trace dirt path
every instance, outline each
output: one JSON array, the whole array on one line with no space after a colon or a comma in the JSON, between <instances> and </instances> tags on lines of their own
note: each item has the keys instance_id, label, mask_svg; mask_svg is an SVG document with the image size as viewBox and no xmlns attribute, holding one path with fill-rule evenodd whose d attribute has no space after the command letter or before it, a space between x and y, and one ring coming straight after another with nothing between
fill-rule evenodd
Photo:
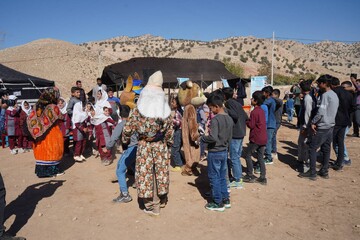
<instances>
[{"instance_id":1,"label":"dirt path","mask_svg":"<svg viewBox=\"0 0 360 240\"><path fill-rule=\"evenodd\" d=\"M118 184L110 181L115 178L116 163L106 167L100 164L100 160L91 157L84 163L75 163L70 159L64 159L66 174L57 178L39 179L34 175L34 160L32 152L12 156L7 149L0 149L0 170L5 182L7 193L6 199L8 204L7 211L9 216L4 225L13 232L30 240L54 239L58 240L73 239L152 239L267 239L360 239L360 155L359 148L360 138L347 137L346 142L353 164L342 172L330 171L330 180L319 179L315 182L298 178L295 170L296 143L298 132L294 129L282 126L279 133L279 161L267 166L268 186L256 184L245 184L245 189L231 191L232 208L222 213L208 211L204 209L206 201L201 195L208 190L206 175L195 177L184 177L177 173L171 173L171 185L168 204L159 217L149 217L140 210L138 202L134 200L127 204L114 204L111 200L119 194ZM130 187L130 193L136 200L136 191ZM206 167L201 165L199 169L205 172ZM243 166L246 162L241 158Z\"/></svg>"}]
</instances>

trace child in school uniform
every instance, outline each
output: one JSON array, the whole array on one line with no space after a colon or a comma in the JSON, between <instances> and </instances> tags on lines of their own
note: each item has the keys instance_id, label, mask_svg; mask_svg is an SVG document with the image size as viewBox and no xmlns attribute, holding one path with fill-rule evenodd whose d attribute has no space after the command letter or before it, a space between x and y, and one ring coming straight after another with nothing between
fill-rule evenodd
<instances>
[{"instance_id":1,"label":"child in school uniform","mask_svg":"<svg viewBox=\"0 0 360 240\"><path fill-rule=\"evenodd\" d=\"M94 111L92 111L91 123L94 125L96 140L96 145L98 149L100 156L102 164L106 166L111 164L112 162L112 155L111 151L106 148L106 143L110 141L111 136L113 127L117 126L116 125L116 122L111 118L110 113L110 109L107 107L103 107L103 113L99 113Z\"/></svg>"},{"instance_id":2,"label":"child in school uniform","mask_svg":"<svg viewBox=\"0 0 360 240\"><path fill-rule=\"evenodd\" d=\"M74 160L77 162L81 162L85 160L86 159L83 155L85 148L89 130L87 125L88 115L82 102L77 102L74 106L73 110L72 121L73 140L74 142Z\"/></svg>"},{"instance_id":3,"label":"child in school uniform","mask_svg":"<svg viewBox=\"0 0 360 240\"><path fill-rule=\"evenodd\" d=\"M22 151L24 152L28 152L32 149L32 145L34 143L30 140L29 139L28 131L25 131L26 126L27 128L26 122L27 118L31 112L33 110L32 109L27 101L23 101L21 104L20 121L20 126L21 134L19 137L19 148L24 150Z\"/></svg>"},{"instance_id":4,"label":"child in school uniform","mask_svg":"<svg viewBox=\"0 0 360 240\"><path fill-rule=\"evenodd\" d=\"M294 108L294 101L293 94L289 94L289 97L286 102L286 108L287 112L288 122L292 122L293 118L293 115L295 111Z\"/></svg>"},{"instance_id":5,"label":"child in school uniform","mask_svg":"<svg viewBox=\"0 0 360 240\"><path fill-rule=\"evenodd\" d=\"M16 154L19 152L24 152L22 148L16 149L16 144L17 146L18 139L21 134L20 123L20 113L21 109L18 106L17 101L17 97L13 95L9 95L9 106L6 111L5 114L6 119L5 121L6 131L8 136L9 142L10 153L12 154Z\"/></svg>"},{"instance_id":6,"label":"child in school uniform","mask_svg":"<svg viewBox=\"0 0 360 240\"><path fill-rule=\"evenodd\" d=\"M64 155L68 155L69 153L69 143L70 139L69 138L71 127L71 120L67 112L67 107L68 103L66 102L64 98L60 97L57 104L60 110L64 117L63 119L59 121L59 126L63 136L64 140Z\"/></svg>"},{"instance_id":7,"label":"child in school uniform","mask_svg":"<svg viewBox=\"0 0 360 240\"><path fill-rule=\"evenodd\" d=\"M208 175L210 183L212 196L212 201L206 204L205 208L212 211L218 211L223 212L227 208L231 208L229 194L227 188L227 183L226 179L227 173L227 161L229 144L232 138L233 121L229 115L225 112L223 104L224 100L222 96L216 95L211 95L207 101L207 104L211 110L215 115L211 122L210 131L210 135L204 135L199 139L203 142L208 144L208 154L207 158L208 164Z\"/></svg>"},{"instance_id":8,"label":"child in school uniform","mask_svg":"<svg viewBox=\"0 0 360 240\"><path fill-rule=\"evenodd\" d=\"M268 184L267 183L266 174L265 162L263 157L267 141L267 137L265 113L261 107L265 99L265 97L261 91L255 91L252 96L251 103L255 107L250 114L250 118L245 122L250 129L249 142L249 146L247 150L245 160L246 158L247 170L246 174L243 178L244 182L252 183L256 181L264 185ZM260 167L260 176L258 179L253 173L253 163L251 157L253 152L257 151L257 157L258 163Z\"/></svg>"}]
</instances>

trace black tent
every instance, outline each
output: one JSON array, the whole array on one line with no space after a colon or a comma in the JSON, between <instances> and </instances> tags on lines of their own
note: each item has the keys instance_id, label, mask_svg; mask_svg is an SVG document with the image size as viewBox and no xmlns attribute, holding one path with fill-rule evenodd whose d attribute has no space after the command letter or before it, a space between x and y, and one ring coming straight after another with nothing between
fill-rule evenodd
<instances>
[{"instance_id":1,"label":"black tent","mask_svg":"<svg viewBox=\"0 0 360 240\"><path fill-rule=\"evenodd\" d=\"M48 80L36 77L23 73L7 67L1 64L0 65L0 89L2 92L6 91L10 94L16 95L20 99L26 99L31 102L35 102L40 96L42 91L48 87L55 86L53 81Z\"/></svg>"},{"instance_id":2,"label":"black tent","mask_svg":"<svg viewBox=\"0 0 360 240\"><path fill-rule=\"evenodd\" d=\"M216 81L220 81L220 78L231 80L239 80L239 78L228 71L223 63L219 61L206 59L191 59L165 58L146 57L142 58L133 58L129 60L114 64L105 67L101 78L103 83L107 85L115 85L123 87L126 82L127 76L136 72L139 74L145 85L149 76L157 70L162 70L164 81L163 87L170 88L174 88L178 85L177 77L186 77L197 83L204 88Z\"/></svg>"}]
</instances>

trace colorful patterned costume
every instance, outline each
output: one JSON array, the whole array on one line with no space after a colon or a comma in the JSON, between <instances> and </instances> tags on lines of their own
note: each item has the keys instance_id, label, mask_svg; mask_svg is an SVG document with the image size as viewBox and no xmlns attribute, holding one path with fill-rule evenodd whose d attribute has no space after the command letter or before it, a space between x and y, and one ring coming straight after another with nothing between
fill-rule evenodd
<instances>
[{"instance_id":1,"label":"colorful patterned costume","mask_svg":"<svg viewBox=\"0 0 360 240\"><path fill-rule=\"evenodd\" d=\"M35 172L38 177L51 177L61 172L58 166L63 156L64 146L63 138L58 121L63 119L63 115L61 113L59 108L56 104L59 97L59 91L55 88L50 88L45 90L36 104L36 111L31 112L27 119L27 125L30 135L35 141L33 149L34 151L34 156L36 160L36 165Z\"/></svg>"}]
</instances>

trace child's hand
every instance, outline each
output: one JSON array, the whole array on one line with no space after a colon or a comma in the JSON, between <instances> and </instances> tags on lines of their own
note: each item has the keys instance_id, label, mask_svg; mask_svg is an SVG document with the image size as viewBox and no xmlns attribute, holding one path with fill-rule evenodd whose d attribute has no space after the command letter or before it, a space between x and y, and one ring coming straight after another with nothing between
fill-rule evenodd
<instances>
[{"instance_id":1,"label":"child's hand","mask_svg":"<svg viewBox=\"0 0 360 240\"><path fill-rule=\"evenodd\" d=\"M88 132L88 128L84 128L83 130L85 133Z\"/></svg>"},{"instance_id":2,"label":"child's hand","mask_svg":"<svg viewBox=\"0 0 360 240\"><path fill-rule=\"evenodd\" d=\"M102 149L104 153L107 153L108 151L106 147L103 147Z\"/></svg>"}]
</instances>

